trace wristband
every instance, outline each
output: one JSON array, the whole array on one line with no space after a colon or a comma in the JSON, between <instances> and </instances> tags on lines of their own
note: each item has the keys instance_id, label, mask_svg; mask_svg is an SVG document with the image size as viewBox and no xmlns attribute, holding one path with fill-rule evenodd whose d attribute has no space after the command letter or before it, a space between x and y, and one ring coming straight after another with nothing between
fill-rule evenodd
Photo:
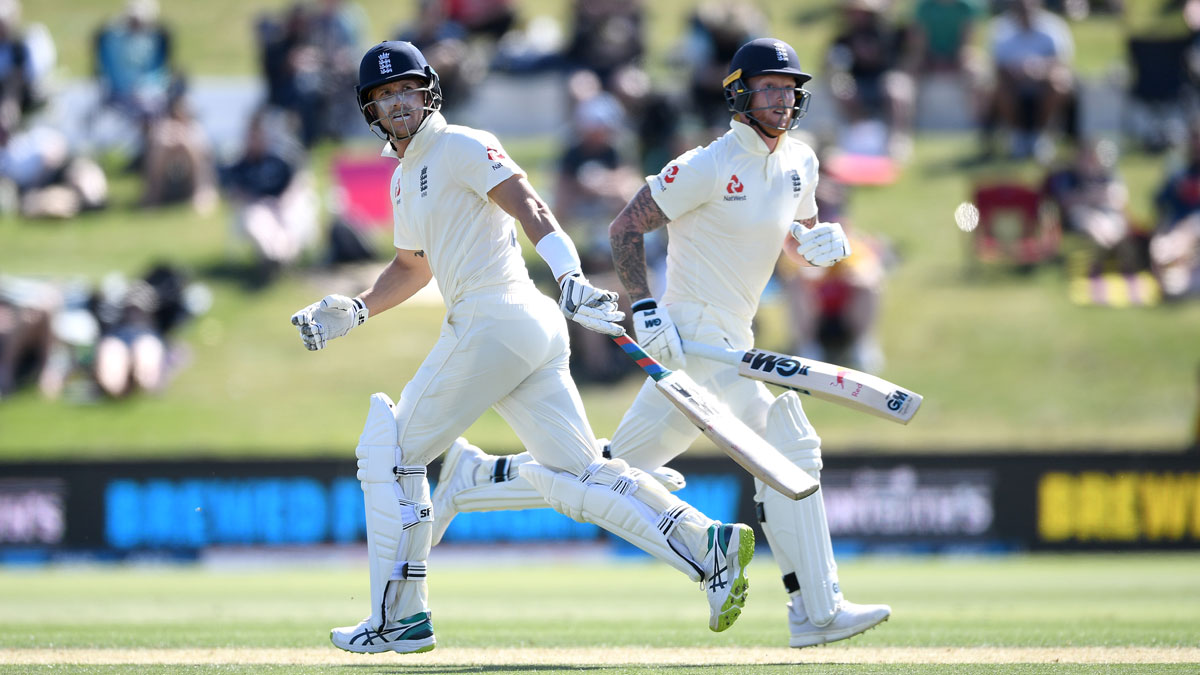
<instances>
[{"instance_id":1,"label":"wristband","mask_svg":"<svg viewBox=\"0 0 1200 675\"><path fill-rule=\"evenodd\" d=\"M369 311L363 300L357 297L353 297L352 303L355 314L355 325L361 325L368 319Z\"/></svg>"},{"instance_id":2,"label":"wristband","mask_svg":"<svg viewBox=\"0 0 1200 675\"><path fill-rule=\"evenodd\" d=\"M543 258L550 268L556 281L568 274L581 270L581 262L575 247L570 238L563 232L556 230L544 236L535 245L536 252Z\"/></svg>"}]
</instances>

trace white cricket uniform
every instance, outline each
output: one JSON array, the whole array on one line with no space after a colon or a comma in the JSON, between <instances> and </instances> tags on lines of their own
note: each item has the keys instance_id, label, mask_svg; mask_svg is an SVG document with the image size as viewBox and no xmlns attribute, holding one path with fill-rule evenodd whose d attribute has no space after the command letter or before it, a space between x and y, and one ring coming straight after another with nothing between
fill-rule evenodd
<instances>
[{"instance_id":1,"label":"white cricket uniform","mask_svg":"<svg viewBox=\"0 0 1200 675\"><path fill-rule=\"evenodd\" d=\"M406 465L425 465L432 461L491 406L498 411L541 465L580 474L596 457L594 437L568 369L569 349L565 320L556 303L539 292L530 279L518 244L515 220L488 198L488 191L506 179L523 173L491 133L447 123L440 113L434 113L410 143L391 180L395 245L398 249L424 251L448 309L437 342L403 392L395 407L400 446ZM396 157L389 143L383 154Z\"/></svg>"},{"instance_id":2,"label":"white cricket uniform","mask_svg":"<svg viewBox=\"0 0 1200 675\"><path fill-rule=\"evenodd\" d=\"M773 272L793 220L811 218L817 214L815 195L819 166L813 150L785 133L772 153L751 126L731 120L731 130L707 146L690 150L668 164L658 175L646 177L651 196L671 221L668 225L667 282L662 300L683 339L742 349L753 347L752 322L762 293ZM686 450L701 432L660 393L649 378L612 437L612 454L642 469L655 469ZM719 396L735 414L760 433L764 433L767 408L774 398L762 383L740 377L736 367L692 357L687 360L686 372L700 384Z\"/></svg>"}]
</instances>

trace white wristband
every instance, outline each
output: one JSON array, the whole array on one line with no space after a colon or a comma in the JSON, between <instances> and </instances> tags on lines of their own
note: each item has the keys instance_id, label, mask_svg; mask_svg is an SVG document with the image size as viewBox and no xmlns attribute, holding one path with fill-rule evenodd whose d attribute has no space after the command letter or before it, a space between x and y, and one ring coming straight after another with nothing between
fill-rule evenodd
<instances>
[{"instance_id":1,"label":"white wristband","mask_svg":"<svg viewBox=\"0 0 1200 675\"><path fill-rule=\"evenodd\" d=\"M581 269L580 259L572 241L565 233L556 230L544 236L535 244L535 250L548 264L556 281L565 275Z\"/></svg>"}]
</instances>

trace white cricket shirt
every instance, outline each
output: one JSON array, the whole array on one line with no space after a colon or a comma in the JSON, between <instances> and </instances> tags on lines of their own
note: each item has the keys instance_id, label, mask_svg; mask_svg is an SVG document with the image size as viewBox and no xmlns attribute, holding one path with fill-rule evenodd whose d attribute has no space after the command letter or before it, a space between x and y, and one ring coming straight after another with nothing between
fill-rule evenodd
<instances>
[{"instance_id":1,"label":"white cricket shirt","mask_svg":"<svg viewBox=\"0 0 1200 675\"><path fill-rule=\"evenodd\" d=\"M390 189L394 218L394 244L398 249L424 251L447 307L473 291L516 284L532 285L517 238L516 221L487 196L491 189L512 176L525 174L508 155L492 133L457 125L448 125L441 113L432 113L425 125L413 138L392 176ZM397 157L389 142L384 149L383 156Z\"/></svg>"},{"instance_id":2,"label":"white cricket shirt","mask_svg":"<svg viewBox=\"0 0 1200 675\"><path fill-rule=\"evenodd\" d=\"M704 148L695 148L667 164L659 174L646 178L652 197L670 221L668 225L667 286L662 300L668 304L681 302L715 306L748 323L757 311L759 299L773 272L792 221L816 216L815 190L819 166L813 149L785 133L772 153L751 126L731 120L731 130Z\"/></svg>"}]
</instances>

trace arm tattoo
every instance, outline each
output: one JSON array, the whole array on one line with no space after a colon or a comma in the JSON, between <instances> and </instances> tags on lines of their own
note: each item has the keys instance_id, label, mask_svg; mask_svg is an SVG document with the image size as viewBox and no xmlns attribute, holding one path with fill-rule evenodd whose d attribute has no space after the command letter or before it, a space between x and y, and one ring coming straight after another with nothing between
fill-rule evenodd
<instances>
[{"instance_id":1,"label":"arm tattoo","mask_svg":"<svg viewBox=\"0 0 1200 675\"><path fill-rule=\"evenodd\" d=\"M412 254L416 257L420 257L421 258L425 257L425 252L422 250L417 250Z\"/></svg>"},{"instance_id":2,"label":"arm tattoo","mask_svg":"<svg viewBox=\"0 0 1200 675\"><path fill-rule=\"evenodd\" d=\"M652 198L648 186L643 186L619 215L610 228L610 240L615 268L631 302L651 297L648 284L644 243L644 233L664 226L669 220Z\"/></svg>"}]
</instances>

